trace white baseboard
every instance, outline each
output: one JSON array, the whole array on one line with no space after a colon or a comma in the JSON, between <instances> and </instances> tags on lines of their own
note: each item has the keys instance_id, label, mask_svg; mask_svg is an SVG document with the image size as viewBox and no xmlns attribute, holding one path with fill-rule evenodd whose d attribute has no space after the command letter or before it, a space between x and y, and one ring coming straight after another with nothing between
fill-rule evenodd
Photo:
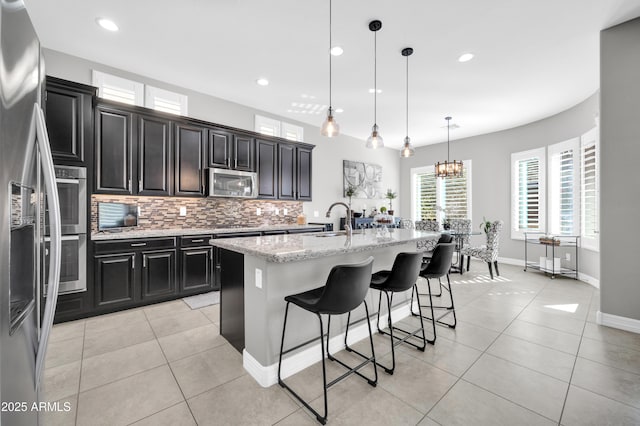
<instances>
[{"instance_id":1,"label":"white baseboard","mask_svg":"<svg viewBox=\"0 0 640 426\"><path fill-rule=\"evenodd\" d=\"M609 314L598 311L596 315L596 320L597 324L598 324L627 331L640 334L640 320Z\"/></svg>"},{"instance_id":2,"label":"white baseboard","mask_svg":"<svg viewBox=\"0 0 640 426\"><path fill-rule=\"evenodd\" d=\"M320 343L315 343L298 352L286 356L283 360L281 375L283 379L292 375L321 360L320 353ZM278 362L268 366L261 365L246 349L243 352L243 366L248 373L263 387L268 387L278 383ZM353 344L363 339L368 338L368 329L366 321L359 324L360 325L350 327L349 334L349 345ZM344 332L331 338L329 344L329 349L331 353L338 352L344 348ZM392 312L392 318L394 323L410 315L410 305L406 304L396 308ZM387 320L387 314L380 316L380 324L386 324ZM372 330L376 328L375 318L370 321Z\"/></svg>"},{"instance_id":3,"label":"white baseboard","mask_svg":"<svg viewBox=\"0 0 640 426\"><path fill-rule=\"evenodd\" d=\"M579 280L591 285L596 288L600 288L599 280L584 273L578 272L578 278ZM524 260L512 258L507 258L499 257L497 262L511 265L524 267Z\"/></svg>"}]
</instances>

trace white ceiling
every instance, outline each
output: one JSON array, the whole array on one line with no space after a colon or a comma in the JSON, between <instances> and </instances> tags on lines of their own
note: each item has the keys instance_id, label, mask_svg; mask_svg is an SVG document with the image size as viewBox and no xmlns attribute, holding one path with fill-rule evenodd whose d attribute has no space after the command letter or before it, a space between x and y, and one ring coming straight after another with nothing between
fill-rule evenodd
<instances>
[{"instance_id":1,"label":"white ceiling","mask_svg":"<svg viewBox=\"0 0 640 426\"><path fill-rule=\"evenodd\" d=\"M447 140L444 117L449 114L460 128L452 133L452 139L487 133L531 122L554 114L575 105L594 93L599 87L599 31L640 15L640 0L459 0L437 1L411 0L333 0L333 44L343 46L345 53L333 59L333 106L345 109L337 118L343 133L365 140L373 123L373 95L367 92L373 85L373 33L368 30L368 21L379 18L384 25L378 33L378 88L383 91L378 97L378 125L388 147L400 148L405 134L405 61L400 52L405 47L415 48L410 60L410 136L416 146ZM292 102L328 105L328 0L110 0L24 0L43 45L53 49L290 118L319 126L326 115L293 113ZM110 17L121 29L112 34L95 25L96 17ZM476 58L464 64L456 60L464 52L474 52ZM271 83L267 88L255 85L256 78L267 77Z\"/></svg>"}]
</instances>

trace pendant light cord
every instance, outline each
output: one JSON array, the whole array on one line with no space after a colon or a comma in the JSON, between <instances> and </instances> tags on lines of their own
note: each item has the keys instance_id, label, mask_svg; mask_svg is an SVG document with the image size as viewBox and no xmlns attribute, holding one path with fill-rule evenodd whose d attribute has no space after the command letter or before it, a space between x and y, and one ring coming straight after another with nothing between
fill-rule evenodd
<instances>
[{"instance_id":1,"label":"pendant light cord","mask_svg":"<svg viewBox=\"0 0 640 426\"><path fill-rule=\"evenodd\" d=\"M329 39L329 108L332 109L332 54L331 52L332 46L332 0L329 0Z\"/></svg>"},{"instance_id":2,"label":"pendant light cord","mask_svg":"<svg viewBox=\"0 0 640 426\"><path fill-rule=\"evenodd\" d=\"M374 31L374 126L378 125L377 124L377 31Z\"/></svg>"},{"instance_id":3,"label":"pendant light cord","mask_svg":"<svg viewBox=\"0 0 640 426\"><path fill-rule=\"evenodd\" d=\"M449 164L450 160L450 123L451 117L447 117L447 161Z\"/></svg>"},{"instance_id":4,"label":"pendant light cord","mask_svg":"<svg viewBox=\"0 0 640 426\"><path fill-rule=\"evenodd\" d=\"M408 137L409 112L409 54L405 57L407 58L406 65L406 137Z\"/></svg>"}]
</instances>

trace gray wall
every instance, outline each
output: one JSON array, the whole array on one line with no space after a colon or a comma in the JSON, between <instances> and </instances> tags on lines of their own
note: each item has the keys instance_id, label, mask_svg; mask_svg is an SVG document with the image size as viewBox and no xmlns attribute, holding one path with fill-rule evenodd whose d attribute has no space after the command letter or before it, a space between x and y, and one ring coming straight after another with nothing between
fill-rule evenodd
<instances>
[{"instance_id":1,"label":"gray wall","mask_svg":"<svg viewBox=\"0 0 640 426\"><path fill-rule=\"evenodd\" d=\"M640 320L640 288L638 274L638 252L637 245L640 238L640 229L636 224L640 209L640 175L637 171L640 152L640 17L601 32L601 166L601 260L601 312L614 315Z\"/></svg>"},{"instance_id":2,"label":"gray wall","mask_svg":"<svg viewBox=\"0 0 640 426\"><path fill-rule=\"evenodd\" d=\"M494 133L452 141L451 146L451 159L472 160L472 226L476 231L483 217L489 220L503 220L505 224L500 249L500 257L524 260L524 241L510 239L511 220L510 207L511 200L510 171L512 153L542 147L579 136L596 126L594 118L598 115L598 95L594 94L583 102L568 110L548 118L522 126ZM446 159L447 149L446 142L416 149L416 155L402 162L400 176L402 204L400 210L410 214L411 168L432 165L436 162ZM581 249L579 254L580 272L596 279L600 277L599 257L597 252ZM471 243L482 244L484 236L475 236ZM455 137L454 130L451 137Z\"/></svg>"},{"instance_id":3,"label":"gray wall","mask_svg":"<svg viewBox=\"0 0 640 426\"><path fill-rule=\"evenodd\" d=\"M309 222L323 222L332 221L337 225L339 217L346 215L343 209L335 209L331 219L326 219L324 215L329 205L338 200L347 201L342 196L342 160L362 161L381 165L383 170L383 189L389 188L398 189L400 160L398 151L390 149L375 150L365 149L363 140L347 136L341 136L331 139L321 136L319 127L324 117L317 116L318 126L313 126L218 98L141 76L52 50L44 49L47 74L53 76L86 84L91 84L91 70L97 70L188 95L189 116L195 118L248 130L254 130L254 115L259 114L303 126L305 142L316 145L314 152L312 184L313 184L313 201L303 203L303 208ZM359 210L364 203L368 209L374 206L388 205L386 200L354 200L351 205ZM397 206L400 198L393 202ZM318 212L318 217L314 217L314 212Z\"/></svg>"}]
</instances>

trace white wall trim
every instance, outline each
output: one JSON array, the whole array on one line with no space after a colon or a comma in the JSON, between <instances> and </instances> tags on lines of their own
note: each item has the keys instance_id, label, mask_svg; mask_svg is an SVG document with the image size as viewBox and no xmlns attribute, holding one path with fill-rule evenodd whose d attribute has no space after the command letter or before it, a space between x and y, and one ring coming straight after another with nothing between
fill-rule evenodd
<instances>
[{"instance_id":1,"label":"white wall trim","mask_svg":"<svg viewBox=\"0 0 640 426\"><path fill-rule=\"evenodd\" d=\"M596 320L597 324L619 329L631 332L640 334L640 320L620 316L604 313L599 310L596 314Z\"/></svg>"},{"instance_id":2,"label":"white wall trim","mask_svg":"<svg viewBox=\"0 0 640 426\"><path fill-rule=\"evenodd\" d=\"M298 352L285 356L282 367L281 375L283 379L288 377L321 360L320 357L320 342L313 344ZM249 353L245 349L243 352L243 368L263 387L268 387L278 383L277 375L278 369L278 362L268 366L263 366ZM350 345L363 339L368 338L368 328L366 322L362 322L357 326L350 327L349 334L349 343ZM394 323L398 322L411 314L409 304L405 304L392 311L392 318ZM344 348L344 332L331 338L329 344L329 348L332 353L338 352ZM380 316L380 324L386 324L387 320L387 314ZM375 326L376 316L370 320L372 331L375 330Z\"/></svg>"},{"instance_id":3,"label":"white wall trim","mask_svg":"<svg viewBox=\"0 0 640 426\"><path fill-rule=\"evenodd\" d=\"M584 273L578 272L578 279L594 287L599 289L600 285L599 280ZM524 267L524 260L512 258L499 257L497 262L511 265Z\"/></svg>"},{"instance_id":4,"label":"white wall trim","mask_svg":"<svg viewBox=\"0 0 640 426\"><path fill-rule=\"evenodd\" d=\"M524 261L525 260L512 258L498 257L498 262L501 263L518 266L524 267Z\"/></svg>"}]
</instances>

